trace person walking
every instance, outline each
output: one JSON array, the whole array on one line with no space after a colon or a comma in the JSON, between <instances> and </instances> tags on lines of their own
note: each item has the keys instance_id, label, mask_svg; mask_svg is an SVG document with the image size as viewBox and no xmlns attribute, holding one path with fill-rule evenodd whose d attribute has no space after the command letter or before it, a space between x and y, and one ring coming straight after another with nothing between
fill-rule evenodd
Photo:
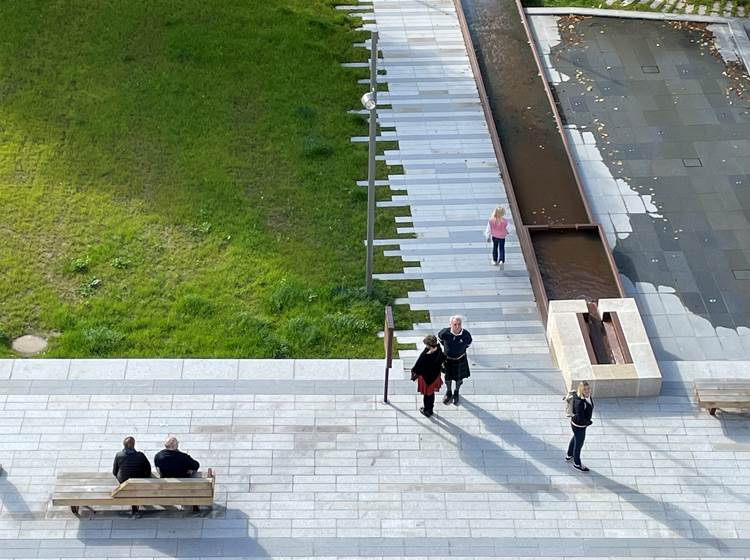
<instances>
[{"instance_id":1,"label":"person walking","mask_svg":"<svg viewBox=\"0 0 750 560\"><path fill-rule=\"evenodd\" d=\"M472 342L471 334L462 328L462 316L455 315L450 317L450 327L442 329L438 334L438 339L442 344L446 357L444 366L445 374L445 381L447 388L443 403L448 404L452 401L455 406L459 405L459 390L464 380L470 376L469 364L466 353ZM455 382L455 392L451 391L453 382Z\"/></svg>"},{"instance_id":2,"label":"person walking","mask_svg":"<svg viewBox=\"0 0 750 560\"><path fill-rule=\"evenodd\" d=\"M591 387L587 381L581 381L577 388L576 393L573 397L571 424L573 435L569 443L567 454L565 458L566 462L573 461L573 467L582 472L588 472L589 468L582 464L581 459L581 451L585 440L587 427L592 424L591 418L594 406L591 396Z\"/></svg>"},{"instance_id":3,"label":"person walking","mask_svg":"<svg viewBox=\"0 0 750 560\"><path fill-rule=\"evenodd\" d=\"M498 206L492 213L489 219L485 230L485 234L487 242L491 241L493 245L492 252L492 265L504 264L505 258L505 241L508 234L508 222L504 217L504 207Z\"/></svg>"},{"instance_id":4,"label":"person walking","mask_svg":"<svg viewBox=\"0 0 750 560\"><path fill-rule=\"evenodd\" d=\"M440 347L437 338L433 335L429 335L422 339L425 347L420 355L411 370L411 379L417 381L417 390L424 396L423 399L424 406L419 409L420 413L427 417L432 416L434 409L435 393L442 387L441 369L445 356Z\"/></svg>"}]
</instances>

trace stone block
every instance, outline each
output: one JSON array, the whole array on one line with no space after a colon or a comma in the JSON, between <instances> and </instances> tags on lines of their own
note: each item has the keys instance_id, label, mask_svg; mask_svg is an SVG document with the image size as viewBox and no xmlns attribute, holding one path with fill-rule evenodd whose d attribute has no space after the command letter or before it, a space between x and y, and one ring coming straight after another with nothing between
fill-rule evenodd
<instances>
[{"instance_id":1,"label":"stone block","mask_svg":"<svg viewBox=\"0 0 750 560\"><path fill-rule=\"evenodd\" d=\"M171 379L180 379L182 370L183 363L183 359L129 359L127 363L125 374L125 378L129 380L148 380Z\"/></svg>"},{"instance_id":2,"label":"stone block","mask_svg":"<svg viewBox=\"0 0 750 560\"><path fill-rule=\"evenodd\" d=\"M182 379L234 380L237 379L239 360L231 359L202 359L194 360L186 359L183 364L182 375Z\"/></svg>"},{"instance_id":3,"label":"stone block","mask_svg":"<svg viewBox=\"0 0 750 560\"><path fill-rule=\"evenodd\" d=\"M270 359L241 359L239 362L238 374L240 379L245 380L286 380L293 379L294 375L294 360Z\"/></svg>"},{"instance_id":4,"label":"stone block","mask_svg":"<svg viewBox=\"0 0 750 560\"><path fill-rule=\"evenodd\" d=\"M583 300L550 302L547 335L552 352L561 371L567 387L574 388L582 379L591 382L595 394L600 397L650 396L659 394L661 379L658 366L635 301L631 298L600 300L598 308L600 313L609 312L616 312L622 328L624 337L632 358L632 364L592 364L578 320L577 314L588 311Z\"/></svg>"},{"instance_id":5,"label":"stone block","mask_svg":"<svg viewBox=\"0 0 750 560\"><path fill-rule=\"evenodd\" d=\"M16 359L13 364L13 369L11 375L11 379L16 380L66 380L68 374L71 360L67 359Z\"/></svg>"},{"instance_id":6,"label":"stone block","mask_svg":"<svg viewBox=\"0 0 750 560\"><path fill-rule=\"evenodd\" d=\"M125 375L127 360L123 359L75 359L71 361L68 379L75 380L100 380L104 379L111 380L120 380L125 379Z\"/></svg>"}]
</instances>

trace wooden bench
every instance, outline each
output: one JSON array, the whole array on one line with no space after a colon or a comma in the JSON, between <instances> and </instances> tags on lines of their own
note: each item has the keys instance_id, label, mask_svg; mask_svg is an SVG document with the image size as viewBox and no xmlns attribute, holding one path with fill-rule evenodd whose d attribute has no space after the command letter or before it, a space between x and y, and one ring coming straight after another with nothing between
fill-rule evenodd
<instances>
[{"instance_id":1,"label":"wooden bench","mask_svg":"<svg viewBox=\"0 0 750 560\"><path fill-rule=\"evenodd\" d=\"M182 478L138 478L130 479L120 484L111 473L66 473L58 475L52 498L52 506L69 506L73 514L78 514L80 506L109 506L116 505L139 506L151 505L172 506L213 506L215 479L210 468L206 477Z\"/></svg>"},{"instance_id":2,"label":"wooden bench","mask_svg":"<svg viewBox=\"0 0 750 560\"><path fill-rule=\"evenodd\" d=\"M717 409L740 409L738 410L750 409L750 380L746 380L721 378L715 379L695 379L694 384L695 396L699 407L707 409L711 415L715 415Z\"/></svg>"}]
</instances>

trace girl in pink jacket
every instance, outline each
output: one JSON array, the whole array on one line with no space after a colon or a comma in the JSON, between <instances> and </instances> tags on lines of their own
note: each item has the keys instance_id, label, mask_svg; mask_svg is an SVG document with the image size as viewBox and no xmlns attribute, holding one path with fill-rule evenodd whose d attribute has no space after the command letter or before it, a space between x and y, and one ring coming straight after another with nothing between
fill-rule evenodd
<instances>
[{"instance_id":1,"label":"girl in pink jacket","mask_svg":"<svg viewBox=\"0 0 750 560\"><path fill-rule=\"evenodd\" d=\"M492 254L492 261L493 265L503 264L505 260L505 239L508 234L508 222L504 217L504 209L499 205L492 213L486 226L485 235L488 242L492 241L493 245Z\"/></svg>"}]
</instances>

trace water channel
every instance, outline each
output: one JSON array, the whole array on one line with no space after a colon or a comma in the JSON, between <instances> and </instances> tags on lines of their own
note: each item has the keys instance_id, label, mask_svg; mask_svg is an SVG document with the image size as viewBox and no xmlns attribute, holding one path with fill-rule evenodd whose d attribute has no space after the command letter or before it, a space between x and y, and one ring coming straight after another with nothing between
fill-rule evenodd
<instances>
[{"instance_id":1,"label":"water channel","mask_svg":"<svg viewBox=\"0 0 750 560\"><path fill-rule=\"evenodd\" d=\"M576 299L582 297L592 301L607 297L622 297L606 247L595 225L576 229L575 224L592 224L550 103L520 15L514 0L460 0L465 16L517 204L523 225L532 226L529 233L547 299Z\"/></svg>"}]
</instances>

